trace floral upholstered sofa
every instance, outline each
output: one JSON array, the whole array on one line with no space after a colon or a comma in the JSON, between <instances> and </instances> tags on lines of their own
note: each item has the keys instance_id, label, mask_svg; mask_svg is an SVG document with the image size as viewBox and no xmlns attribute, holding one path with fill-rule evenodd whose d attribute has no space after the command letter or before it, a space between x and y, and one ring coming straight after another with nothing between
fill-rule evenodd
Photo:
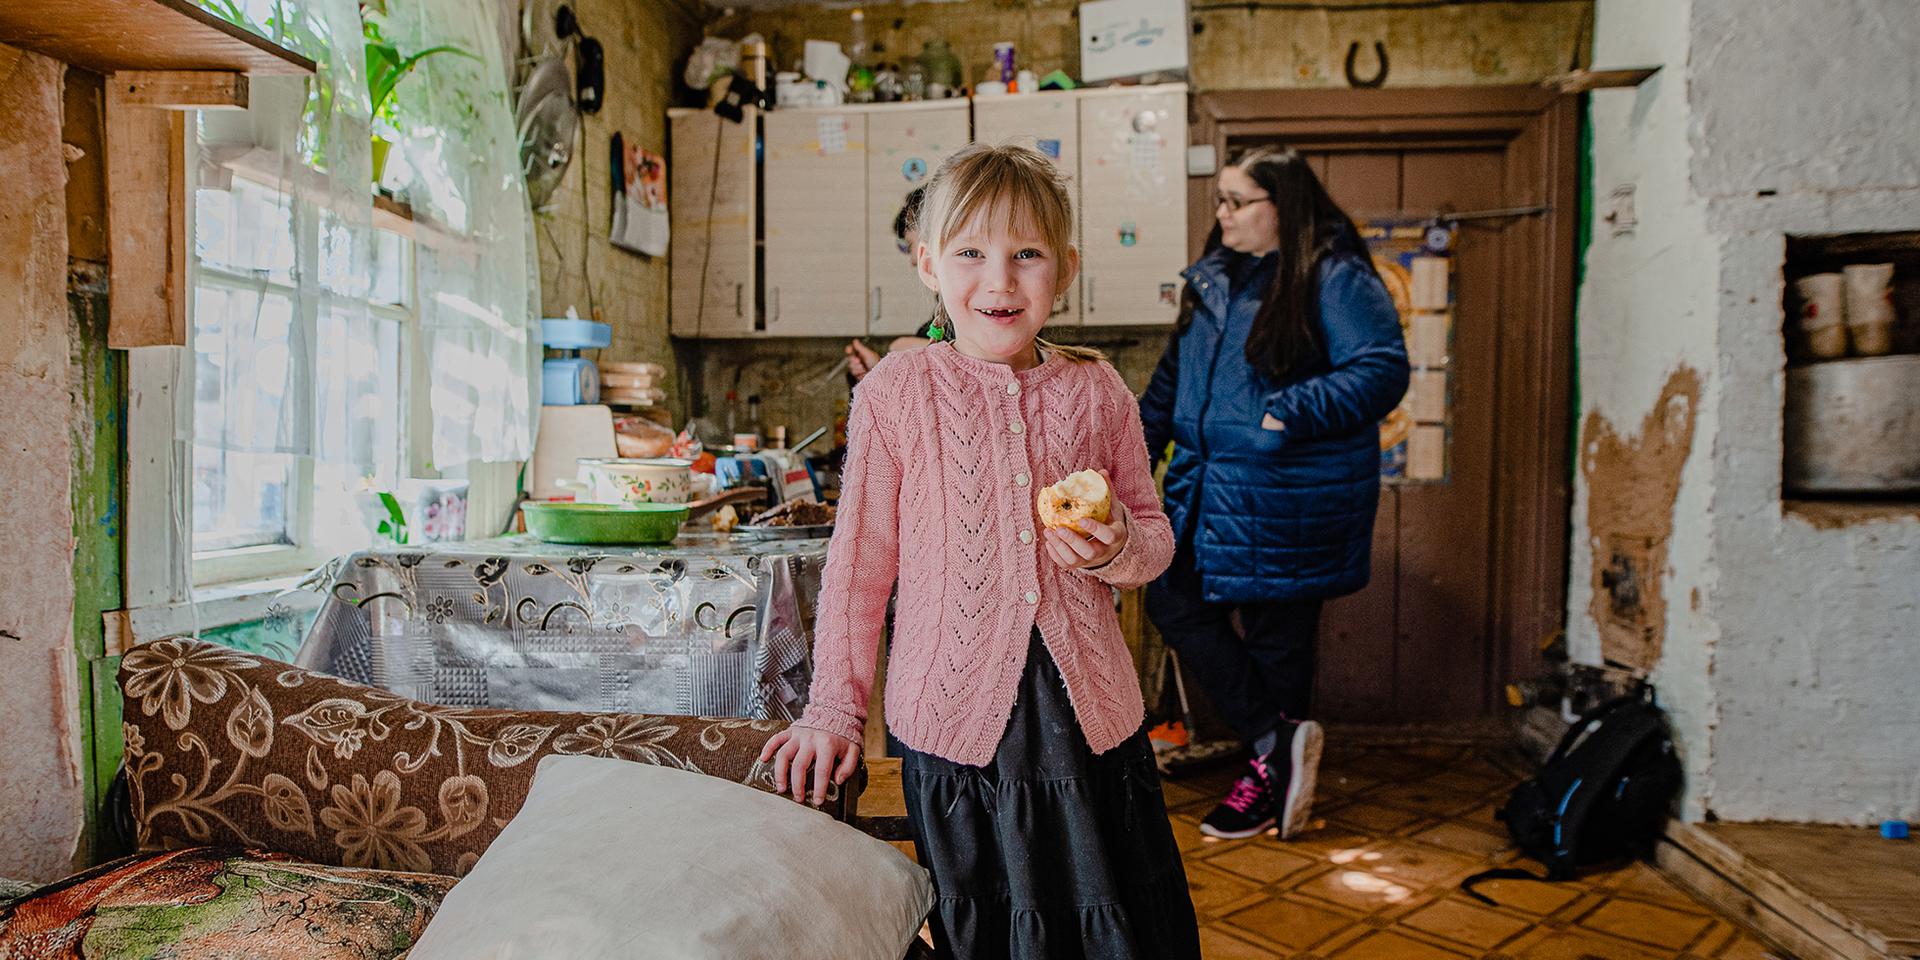
<instances>
[{"instance_id":1,"label":"floral upholstered sofa","mask_svg":"<svg viewBox=\"0 0 1920 960\"><path fill-rule=\"evenodd\" d=\"M538 759L548 754L583 754L679 768L772 791L770 767L757 761L762 745L785 723L716 718L492 710L431 705L191 638L146 643L125 656L118 679L124 694L125 788L141 854L84 873L0 906L0 957L403 957L455 879L465 875L526 800ZM864 769L823 806L836 819L852 817Z\"/></svg>"}]
</instances>

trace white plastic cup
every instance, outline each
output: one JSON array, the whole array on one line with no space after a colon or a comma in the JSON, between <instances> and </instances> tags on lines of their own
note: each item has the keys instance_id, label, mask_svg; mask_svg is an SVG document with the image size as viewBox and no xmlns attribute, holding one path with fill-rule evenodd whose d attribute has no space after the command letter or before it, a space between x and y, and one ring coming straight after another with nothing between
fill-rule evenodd
<instances>
[{"instance_id":1,"label":"white plastic cup","mask_svg":"<svg viewBox=\"0 0 1920 960\"><path fill-rule=\"evenodd\" d=\"M1008 87L1005 82L997 81L984 81L975 85L974 92L975 96L996 96L1008 94Z\"/></svg>"},{"instance_id":2,"label":"white plastic cup","mask_svg":"<svg viewBox=\"0 0 1920 960\"><path fill-rule=\"evenodd\" d=\"M1892 345L1892 329L1895 313L1891 298L1891 281L1894 268L1892 264L1855 264L1844 267L1846 306L1846 321L1854 353L1863 356L1877 356L1890 352Z\"/></svg>"},{"instance_id":3,"label":"white plastic cup","mask_svg":"<svg viewBox=\"0 0 1920 960\"><path fill-rule=\"evenodd\" d=\"M1806 339L1808 351L1817 358L1832 359L1844 356L1847 350L1848 330L1846 324L1844 278L1840 273L1824 273L1805 276L1795 282L1801 303L1798 324Z\"/></svg>"}]
</instances>

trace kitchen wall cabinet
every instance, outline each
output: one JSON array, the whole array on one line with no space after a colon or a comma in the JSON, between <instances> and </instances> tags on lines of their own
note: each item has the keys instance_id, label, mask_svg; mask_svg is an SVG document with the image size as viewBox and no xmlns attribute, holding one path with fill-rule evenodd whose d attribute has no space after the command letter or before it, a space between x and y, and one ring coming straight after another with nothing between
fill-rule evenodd
<instances>
[{"instance_id":1,"label":"kitchen wall cabinet","mask_svg":"<svg viewBox=\"0 0 1920 960\"><path fill-rule=\"evenodd\" d=\"M1080 137L1079 96L1072 92L1040 92L1035 94L981 98L973 102L974 140L990 144L1014 143L1033 148L1049 157L1064 174L1075 205L1075 219L1072 242L1079 245L1079 189ZM1049 324L1072 326L1081 324L1080 307L1084 276L1078 276L1056 300Z\"/></svg>"},{"instance_id":2,"label":"kitchen wall cabinet","mask_svg":"<svg viewBox=\"0 0 1920 960\"><path fill-rule=\"evenodd\" d=\"M770 112L765 116L764 219L764 332L771 336L857 336L866 334L867 118L863 112L846 110L787 110Z\"/></svg>"},{"instance_id":3,"label":"kitchen wall cabinet","mask_svg":"<svg viewBox=\"0 0 1920 960\"><path fill-rule=\"evenodd\" d=\"M1189 261L1187 248L1186 175L1187 116L1185 86L1170 85L1144 88L1112 88L1082 92L1080 96L1080 216L1082 231L1082 323L1086 326L1120 326L1170 324L1176 319L1182 271Z\"/></svg>"},{"instance_id":4,"label":"kitchen wall cabinet","mask_svg":"<svg viewBox=\"0 0 1920 960\"><path fill-rule=\"evenodd\" d=\"M1162 85L930 102L775 110L736 125L703 111L672 111L672 334L683 337L888 337L912 333L931 313L932 301L891 227L908 191L926 184L941 162L969 141L1025 143L1048 155L1066 174L1076 213L1074 239L1082 251L1082 273L1054 304L1053 325L1126 326L1170 324L1174 320L1186 252L1186 87ZM756 118L765 156L757 171L754 163Z\"/></svg>"},{"instance_id":5,"label":"kitchen wall cabinet","mask_svg":"<svg viewBox=\"0 0 1920 960\"><path fill-rule=\"evenodd\" d=\"M670 254L670 334L682 337L736 337L753 335L756 324L756 209L754 187L757 111L749 110L745 123L734 123L705 110L672 109L668 114L672 150L669 201L672 232Z\"/></svg>"}]
</instances>

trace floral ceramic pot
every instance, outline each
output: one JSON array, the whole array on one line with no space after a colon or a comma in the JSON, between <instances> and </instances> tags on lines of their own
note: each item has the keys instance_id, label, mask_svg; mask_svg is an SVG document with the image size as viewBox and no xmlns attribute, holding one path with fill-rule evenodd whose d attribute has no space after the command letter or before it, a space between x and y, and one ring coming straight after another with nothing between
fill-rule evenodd
<instances>
[{"instance_id":1,"label":"floral ceramic pot","mask_svg":"<svg viewBox=\"0 0 1920 960\"><path fill-rule=\"evenodd\" d=\"M574 490L579 502L614 504L647 503L686 503L692 498L691 461L677 458L613 459L582 458L578 462L578 479L561 481L561 486Z\"/></svg>"}]
</instances>

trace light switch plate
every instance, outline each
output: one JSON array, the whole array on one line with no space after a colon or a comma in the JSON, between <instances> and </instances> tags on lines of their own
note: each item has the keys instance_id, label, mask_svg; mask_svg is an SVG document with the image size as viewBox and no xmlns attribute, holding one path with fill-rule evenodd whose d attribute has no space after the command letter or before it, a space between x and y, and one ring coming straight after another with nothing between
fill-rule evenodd
<instances>
[{"instance_id":1,"label":"light switch plate","mask_svg":"<svg viewBox=\"0 0 1920 960\"><path fill-rule=\"evenodd\" d=\"M1210 176L1216 173L1218 169L1217 154L1214 146L1209 144L1191 146L1187 147L1187 175L1192 176Z\"/></svg>"}]
</instances>

